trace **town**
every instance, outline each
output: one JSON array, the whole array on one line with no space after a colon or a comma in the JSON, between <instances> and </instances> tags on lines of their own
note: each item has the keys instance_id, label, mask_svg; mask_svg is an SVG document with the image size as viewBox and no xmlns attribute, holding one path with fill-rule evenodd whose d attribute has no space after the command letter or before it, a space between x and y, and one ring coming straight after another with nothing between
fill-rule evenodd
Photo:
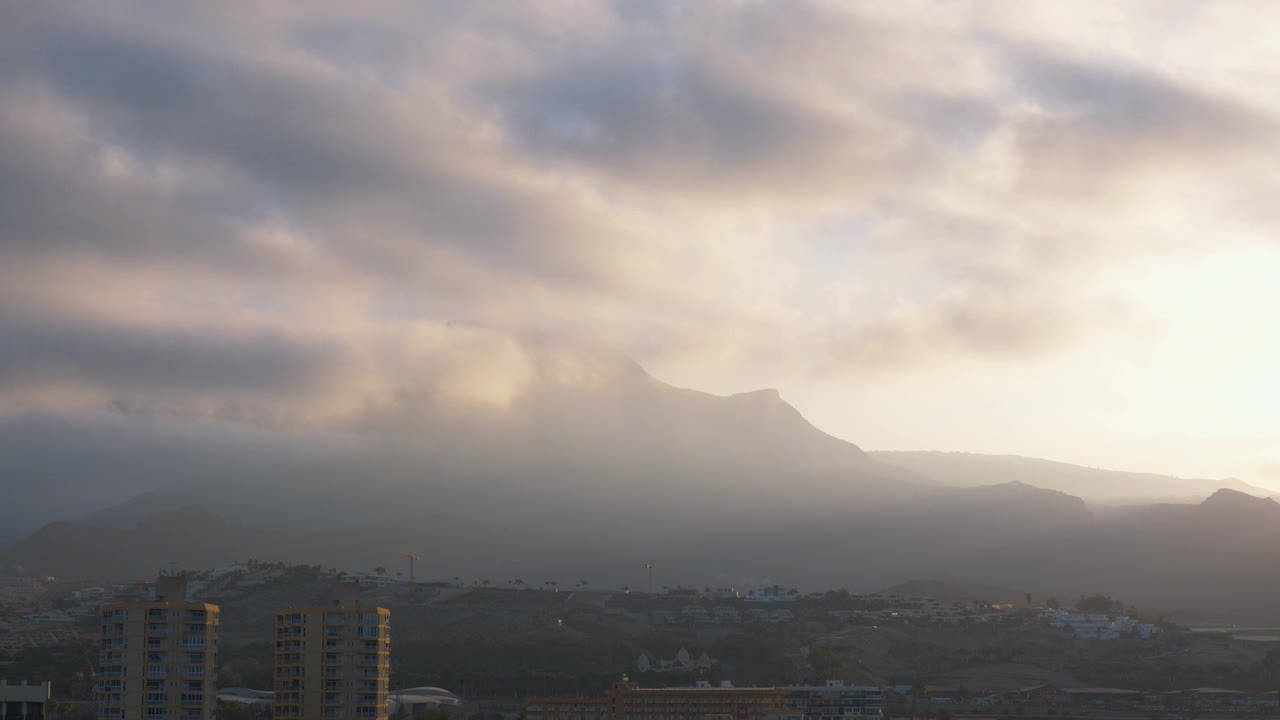
<instances>
[{"instance_id":1,"label":"town","mask_svg":"<svg viewBox=\"0 0 1280 720\"><path fill-rule=\"evenodd\" d=\"M104 585L11 575L0 578L0 718L123 720L209 720L213 718L522 718L526 720L691 720L698 718L829 720L838 717L1222 717L1279 715L1274 683L1280 654L1266 649L1271 637L1185 627L1143 616L1104 595L1082 597L1070 608L1055 598L946 599L907 591L856 594L840 589L805 593L773 583L742 590L724 587L603 590L582 581L407 580L380 567L363 573L252 560L206 571L165 574L154 581Z\"/></svg>"}]
</instances>

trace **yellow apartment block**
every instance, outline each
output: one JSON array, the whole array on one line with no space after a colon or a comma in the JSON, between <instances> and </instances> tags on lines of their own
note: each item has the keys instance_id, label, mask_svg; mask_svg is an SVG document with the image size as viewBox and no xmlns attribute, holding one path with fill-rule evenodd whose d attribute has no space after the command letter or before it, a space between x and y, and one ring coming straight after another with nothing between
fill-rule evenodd
<instances>
[{"instance_id":1,"label":"yellow apartment block","mask_svg":"<svg viewBox=\"0 0 1280 720\"><path fill-rule=\"evenodd\" d=\"M186 578L166 575L156 581L155 601L133 601L103 606L101 614L101 647L97 691L99 720L212 720L215 703L219 615L219 606L186 601Z\"/></svg>"},{"instance_id":2,"label":"yellow apartment block","mask_svg":"<svg viewBox=\"0 0 1280 720\"><path fill-rule=\"evenodd\" d=\"M360 605L359 586L354 583L341 583L335 586L332 604L324 606L287 608L276 613L276 642L273 716L277 719L325 720L352 719L386 720L388 713L388 697L390 666L390 611L384 608Z\"/></svg>"}]
</instances>

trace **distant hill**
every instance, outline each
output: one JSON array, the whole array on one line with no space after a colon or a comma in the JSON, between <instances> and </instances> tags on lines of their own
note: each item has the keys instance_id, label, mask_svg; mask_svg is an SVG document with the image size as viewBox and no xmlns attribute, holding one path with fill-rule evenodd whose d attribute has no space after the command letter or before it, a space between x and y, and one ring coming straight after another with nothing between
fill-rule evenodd
<instances>
[{"instance_id":1,"label":"distant hill","mask_svg":"<svg viewBox=\"0 0 1280 720\"><path fill-rule=\"evenodd\" d=\"M400 565L406 548L420 551L419 577L484 576L496 578L589 578L594 587L641 586L646 562L656 562L663 584L713 584L742 587L768 580L807 587L846 586L864 593L911 577L934 576L973 556L1088 524L1092 518L1080 499L1020 484L989 488L939 488L866 508L850 505L818 514L810 508L799 514L780 507L771 521L768 512L745 501L725 503L730 510L716 517L704 503L672 504L664 514L632 513L629 504L597 507L589 517L576 518L579 506L528 508L524 497L492 497L485 512L435 513L425 520L388 512L385 518L369 518L359 525L302 527L307 515L276 527L215 516L205 507L190 506L155 514L130 527L61 522L50 524L0 555L0 565L19 564L32 572L87 579L141 578L170 567L207 568L250 557L347 568ZM399 491L383 496L389 506L425 504L424 497ZM237 488L238 501L252 501L252 489ZM260 501L275 506L275 498Z\"/></svg>"},{"instance_id":2,"label":"distant hill","mask_svg":"<svg viewBox=\"0 0 1280 720\"><path fill-rule=\"evenodd\" d=\"M915 451L876 451L868 454L876 460L920 473L947 485L968 487L1016 481L1081 497L1088 501L1110 503L1122 502L1137 503L1158 501L1199 502L1223 487L1261 497L1273 496L1271 492L1233 478L1219 480L1182 478L1164 475L1106 470L1013 455L990 455L955 452Z\"/></svg>"},{"instance_id":3,"label":"distant hill","mask_svg":"<svg viewBox=\"0 0 1280 720\"><path fill-rule=\"evenodd\" d=\"M1108 515L1088 527L1074 528L972 557L961 563L948 579L1026 586L1038 594L1055 593L1065 600L1083 592L1104 592L1132 604L1173 615L1189 611L1246 622L1272 623L1280 619L1280 578L1272 569L1280 547L1280 503L1224 488L1198 505L1144 505Z\"/></svg>"},{"instance_id":4,"label":"distant hill","mask_svg":"<svg viewBox=\"0 0 1280 720\"><path fill-rule=\"evenodd\" d=\"M1280 615L1280 585L1269 580L1268 560L1278 548L1276 503L1222 490L1200 506L1144 506L1095 514L1069 487L1099 490L1098 471L1026 459L867 453L814 427L772 390L719 397L665 385L630 363L607 358L556 357L536 366L530 382L506 404L461 406L431 394L409 393L327 428L249 428L128 416L105 425L39 418L0 419L0 446L22 456L0 455L0 476L25 491L22 505L0 507L5 522L32 526L0 559L37 573L92 579L142 578L168 568L203 568L250 557L343 568L402 567L406 551L419 553L419 578L587 578L595 588L643 585L653 562L657 583L745 587L768 582L818 589L843 586L863 593L920 578L1058 593L1101 592L1151 606L1216 610L1240 616ZM1105 476L1130 496L1143 476L1116 472ZM106 496L98 511L67 514ZM976 466L1002 471L957 473L945 469ZM927 467L902 460L921 456L938 461Z\"/></svg>"},{"instance_id":5,"label":"distant hill","mask_svg":"<svg viewBox=\"0 0 1280 720\"><path fill-rule=\"evenodd\" d=\"M952 603L978 601L997 603L1024 603L1026 592L1000 586L969 583L932 580L913 580L891 586L879 592L907 597L912 596L932 597L944 603Z\"/></svg>"}]
</instances>

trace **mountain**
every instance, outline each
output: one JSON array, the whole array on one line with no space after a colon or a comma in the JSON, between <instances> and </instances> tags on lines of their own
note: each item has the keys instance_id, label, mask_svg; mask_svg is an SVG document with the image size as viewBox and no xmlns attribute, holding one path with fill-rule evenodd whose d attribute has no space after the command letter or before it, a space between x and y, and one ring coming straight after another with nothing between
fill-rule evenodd
<instances>
[{"instance_id":1,"label":"mountain","mask_svg":"<svg viewBox=\"0 0 1280 720\"><path fill-rule=\"evenodd\" d=\"M1271 623L1280 618L1280 577L1273 572L1274 559L1280 551L1280 503L1224 488L1197 505L1141 505L1097 519L1090 527L1072 528L981 554L959 564L948 579L1028 587L1038 595L1057 594L1065 600L1084 592L1103 592L1131 604L1175 616L1196 612L1233 621Z\"/></svg>"},{"instance_id":2,"label":"mountain","mask_svg":"<svg viewBox=\"0 0 1280 720\"><path fill-rule=\"evenodd\" d=\"M1269 491L1232 478L1222 480L1192 479L1154 474L1106 470L1013 455L989 455L954 452L919 451L876 451L868 454L878 461L925 475L947 485L968 487L1014 481L1023 482L1037 487L1061 491L1093 502L1113 504L1163 501L1195 503L1224 488L1262 497L1272 496Z\"/></svg>"},{"instance_id":3,"label":"mountain","mask_svg":"<svg viewBox=\"0 0 1280 720\"><path fill-rule=\"evenodd\" d=\"M918 578L1024 589L1039 597L1101 591L1150 608L1213 610L1230 617L1280 616L1280 581L1270 581L1270 559L1280 547L1280 505L1235 490L1220 490L1198 505L1144 505L1094 513L1077 494L1036 486L1050 479L1069 488L1099 488L1093 471L1028 459L940 456L937 467L1001 468L999 473L929 476L923 464L894 465L902 454L871 454L816 429L773 390L719 397L660 383L633 364L606 359L557 357L536 365L520 390L499 403L463 405L430 393L412 392L325 427L235 426L132 415L80 423L43 417L0 420L0 444L22 455L22 463L0 455L0 475L28 492L17 522L39 523L0 556L0 566L18 564L35 573L104 580L145 577L163 569L209 567L252 556L351 569L398 565L408 550L419 553L419 577L588 578L594 587L641 586L652 562L658 583L740 587L769 583L870 592ZM67 514L105 496L108 506L66 523ZM1138 483L1128 473L1107 475L1115 484Z\"/></svg>"},{"instance_id":4,"label":"mountain","mask_svg":"<svg viewBox=\"0 0 1280 720\"><path fill-rule=\"evenodd\" d=\"M406 393L395 404L371 409L346 424L317 431L218 432L205 442L189 428L183 436L131 417L113 429L112 453L130 458L156 485L74 523L46 526L12 549L7 560L45 571L79 576L136 574L140 568L165 569L172 562L201 565L248 556L352 567L392 564L410 548L423 555L422 574L589 576L596 582L635 583L646 562L657 563L667 581L743 585L768 580L811 585L847 584L868 590L930 571L963 555L1091 521L1080 500L1015 482L991 488L948 488L912 471L877 462L855 445L822 433L771 390L722 397L668 386L626 362L556 358L537 367L523 390L501 405L458 408L430 395ZM92 445L68 467L55 451L40 459L43 472L64 473L64 484L94 484ZM206 516L191 527L170 527L164 519L195 506ZM115 562L94 546L119 548L131 557ZM77 429L64 425L60 444L76 446Z\"/></svg>"}]
</instances>

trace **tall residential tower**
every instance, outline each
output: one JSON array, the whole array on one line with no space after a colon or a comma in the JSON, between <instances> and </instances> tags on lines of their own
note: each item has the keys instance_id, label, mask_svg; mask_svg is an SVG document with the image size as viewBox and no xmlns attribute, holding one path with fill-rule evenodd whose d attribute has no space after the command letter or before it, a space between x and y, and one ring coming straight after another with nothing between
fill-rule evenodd
<instances>
[{"instance_id":1,"label":"tall residential tower","mask_svg":"<svg viewBox=\"0 0 1280 720\"><path fill-rule=\"evenodd\" d=\"M101 618L101 648L98 691L98 720L212 720L214 710L219 616L219 606L186 601L186 579L179 576L163 576L156 581L155 600L117 603L103 606Z\"/></svg>"},{"instance_id":2,"label":"tall residential tower","mask_svg":"<svg viewBox=\"0 0 1280 720\"><path fill-rule=\"evenodd\" d=\"M331 605L289 608L276 612L276 650L273 716L281 720L323 720L355 718L373 720L386 720L388 712L390 637L390 611L384 608L360 605L359 586L354 583L340 583L335 586Z\"/></svg>"}]
</instances>

